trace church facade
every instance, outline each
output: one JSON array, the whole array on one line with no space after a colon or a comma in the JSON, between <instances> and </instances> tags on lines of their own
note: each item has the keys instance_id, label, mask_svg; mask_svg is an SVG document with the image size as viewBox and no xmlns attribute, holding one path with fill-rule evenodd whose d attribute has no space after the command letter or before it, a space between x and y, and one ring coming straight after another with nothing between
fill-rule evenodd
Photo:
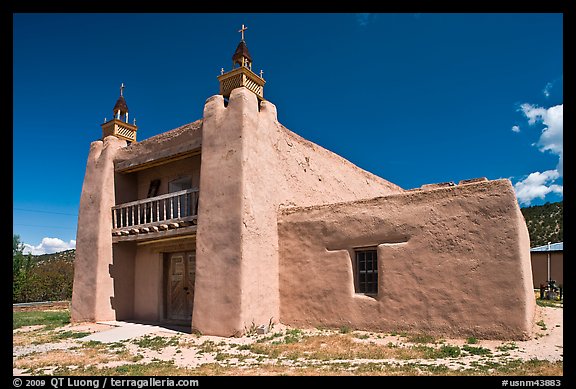
<instances>
[{"instance_id":1,"label":"church facade","mask_svg":"<svg viewBox=\"0 0 576 389\"><path fill-rule=\"evenodd\" d=\"M128 108L122 92L114 108L114 118L102 125L103 137L90 145L79 210L72 308L73 322L113 320L184 324L206 335L239 336L249 328L274 322L307 327L347 327L364 330L424 332L434 334L502 339L523 339L530 336L535 307L527 229L509 180L470 179L455 183L429 184L409 191L361 169L343 158L295 134L278 122L275 105L263 98L264 79L252 71L252 60L243 36L233 56L233 69L219 76L220 94L207 98L202 119L138 142L136 124L128 122Z\"/></svg>"}]
</instances>

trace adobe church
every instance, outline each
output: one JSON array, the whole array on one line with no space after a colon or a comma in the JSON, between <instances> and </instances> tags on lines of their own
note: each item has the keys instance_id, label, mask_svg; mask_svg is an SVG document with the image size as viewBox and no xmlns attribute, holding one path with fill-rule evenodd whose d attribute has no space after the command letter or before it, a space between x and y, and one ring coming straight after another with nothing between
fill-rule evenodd
<instances>
[{"instance_id":1,"label":"adobe church","mask_svg":"<svg viewBox=\"0 0 576 389\"><path fill-rule=\"evenodd\" d=\"M232 69L219 75L220 93L207 99L201 119L138 142L136 123L130 123L122 86L112 119L102 124L102 138L90 144L79 210L72 308L73 322L119 320L186 325L205 335L238 336L251 327L276 322L298 327L348 327L359 330L420 332L441 335L501 339L525 339L530 335L535 310L528 231L509 180L470 179L455 183L428 184L408 191L287 130L277 119L276 106L264 98L265 79L252 71L252 58L245 43L242 25L242 38L232 57Z\"/></svg>"}]
</instances>

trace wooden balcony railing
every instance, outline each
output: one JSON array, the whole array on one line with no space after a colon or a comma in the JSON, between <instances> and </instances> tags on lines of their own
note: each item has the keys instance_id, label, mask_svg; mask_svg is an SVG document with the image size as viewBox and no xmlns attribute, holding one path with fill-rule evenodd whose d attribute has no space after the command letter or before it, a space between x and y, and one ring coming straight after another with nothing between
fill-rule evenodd
<instances>
[{"instance_id":1,"label":"wooden balcony railing","mask_svg":"<svg viewBox=\"0 0 576 389\"><path fill-rule=\"evenodd\" d=\"M158 231L187 226L191 224L195 224L197 217L199 190L188 189L180 191L136 201L125 203L112 207L112 234L116 236L154 232Z\"/></svg>"}]
</instances>

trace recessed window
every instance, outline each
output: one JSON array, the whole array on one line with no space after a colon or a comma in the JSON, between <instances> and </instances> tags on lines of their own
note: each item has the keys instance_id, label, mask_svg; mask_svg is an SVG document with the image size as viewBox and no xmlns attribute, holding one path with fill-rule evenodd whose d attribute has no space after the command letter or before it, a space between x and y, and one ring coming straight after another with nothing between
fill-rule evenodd
<instances>
[{"instance_id":1,"label":"recessed window","mask_svg":"<svg viewBox=\"0 0 576 389\"><path fill-rule=\"evenodd\" d=\"M185 176L180 178L179 178L169 182L168 185L168 192L171 193L187 189L191 189L192 187L192 180L191 176Z\"/></svg>"},{"instance_id":2,"label":"recessed window","mask_svg":"<svg viewBox=\"0 0 576 389\"><path fill-rule=\"evenodd\" d=\"M355 284L357 293L372 294L378 294L378 275L377 252L376 248L372 248L370 249L359 249L355 250Z\"/></svg>"}]
</instances>

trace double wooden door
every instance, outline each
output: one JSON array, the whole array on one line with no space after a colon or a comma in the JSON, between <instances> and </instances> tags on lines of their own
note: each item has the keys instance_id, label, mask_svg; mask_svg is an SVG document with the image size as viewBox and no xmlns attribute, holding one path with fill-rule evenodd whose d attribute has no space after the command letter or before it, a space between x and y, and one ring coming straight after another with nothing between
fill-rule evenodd
<instances>
[{"instance_id":1,"label":"double wooden door","mask_svg":"<svg viewBox=\"0 0 576 389\"><path fill-rule=\"evenodd\" d=\"M194 298L194 288L196 261L195 251L189 251L187 252L169 253L167 258L168 262L167 267L168 273L166 289L166 297L167 307L166 312L167 320L191 323Z\"/></svg>"}]
</instances>

